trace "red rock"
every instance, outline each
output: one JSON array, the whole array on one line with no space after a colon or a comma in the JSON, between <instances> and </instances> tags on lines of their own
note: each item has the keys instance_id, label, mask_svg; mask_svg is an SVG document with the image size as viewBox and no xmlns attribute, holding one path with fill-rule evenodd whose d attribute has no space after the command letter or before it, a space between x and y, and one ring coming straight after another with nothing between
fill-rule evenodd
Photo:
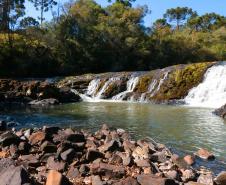
<instances>
[{"instance_id":1,"label":"red rock","mask_svg":"<svg viewBox=\"0 0 226 185\"><path fill-rule=\"evenodd\" d=\"M184 157L184 161L189 165L193 165L195 162L195 160L193 156L189 155L188 155Z\"/></svg>"},{"instance_id":2,"label":"red rock","mask_svg":"<svg viewBox=\"0 0 226 185\"><path fill-rule=\"evenodd\" d=\"M138 158L138 160L134 160L138 167L150 167L150 162L146 159L139 160Z\"/></svg>"},{"instance_id":3,"label":"red rock","mask_svg":"<svg viewBox=\"0 0 226 185\"><path fill-rule=\"evenodd\" d=\"M89 161L93 161L99 158L103 158L104 156L104 154L96 150L90 149L89 148L86 155L86 159Z\"/></svg>"},{"instance_id":4,"label":"red rock","mask_svg":"<svg viewBox=\"0 0 226 185\"><path fill-rule=\"evenodd\" d=\"M60 173L59 172L54 170L50 170L47 177L46 185L69 185L69 183L65 177Z\"/></svg>"},{"instance_id":5,"label":"red rock","mask_svg":"<svg viewBox=\"0 0 226 185\"><path fill-rule=\"evenodd\" d=\"M29 141L32 145L39 144L37 143L41 142L45 140L45 136L46 136L44 132L40 131L34 133L29 137Z\"/></svg>"},{"instance_id":6,"label":"red rock","mask_svg":"<svg viewBox=\"0 0 226 185\"><path fill-rule=\"evenodd\" d=\"M139 185L136 179L135 179L131 177L127 177L128 178L120 180L117 182L113 184L115 185Z\"/></svg>"},{"instance_id":7,"label":"red rock","mask_svg":"<svg viewBox=\"0 0 226 185\"><path fill-rule=\"evenodd\" d=\"M196 155L200 157L201 158L208 160L211 160L215 158L213 154L205 149L202 149L201 147L201 149L197 151Z\"/></svg>"},{"instance_id":8,"label":"red rock","mask_svg":"<svg viewBox=\"0 0 226 185\"><path fill-rule=\"evenodd\" d=\"M174 181L175 180L160 177L153 175L139 175L137 178L138 183L141 185L177 185L179 184Z\"/></svg>"},{"instance_id":9,"label":"red rock","mask_svg":"<svg viewBox=\"0 0 226 185\"><path fill-rule=\"evenodd\" d=\"M224 171L220 173L215 179L216 184L219 185L226 185L226 171Z\"/></svg>"}]
</instances>

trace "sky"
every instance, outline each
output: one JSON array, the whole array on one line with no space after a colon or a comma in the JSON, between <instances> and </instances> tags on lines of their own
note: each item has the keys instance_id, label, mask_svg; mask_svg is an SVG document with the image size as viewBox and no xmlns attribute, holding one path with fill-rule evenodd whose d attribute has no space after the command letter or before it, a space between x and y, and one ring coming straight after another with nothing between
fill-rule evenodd
<instances>
[{"instance_id":1,"label":"sky","mask_svg":"<svg viewBox=\"0 0 226 185\"><path fill-rule=\"evenodd\" d=\"M144 24L149 27L156 19L164 17L163 16L163 15L167 9L172 8L179 7L177 6L184 7L188 7L198 12L199 15L202 15L206 13L210 13L213 12L226 16L226 0L136 0L136 2L132 5L134 6L143 5L147 5L151 11L151 13L146 16L144 20ZM29 16L37 17L39 15L38 13L29 2L26 5L26 11ZM107 0L96 0L97 3L104 7L108 5ZM48 20L52 17L50 12L45 14L46 15ZM62 4L68 0L57 0L62 3Z\"/></svg>"}]
</instances>

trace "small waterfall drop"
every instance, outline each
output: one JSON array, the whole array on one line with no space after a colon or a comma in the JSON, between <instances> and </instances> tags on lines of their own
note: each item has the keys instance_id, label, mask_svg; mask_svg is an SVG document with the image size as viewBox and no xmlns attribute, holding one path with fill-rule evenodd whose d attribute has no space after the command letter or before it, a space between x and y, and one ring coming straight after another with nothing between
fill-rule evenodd
<instances>
[{"instance_id":1,"label":"small waterfall drop","mask_svg":"<svg viewBox=\"0 0 226 185\"><path fill-rule=\"evenodd\" d=\"M86 94L87 95L93 97L95 97L96 94L100 85L101 85L101 79L94 79L89 83L88 88Z\"/></svg>"},{"instance_id":2,"label":"small waterfall drop","mask_svg":"<svg viewBox=\"0 0 226 185\"><path fill-rule=\"evenodd\" d=\"M135 88L139 81L139 77L132 77L132 78L128 80L127 85L127 90L118 94L117 95L112 97L112 100L123 100L127 94L128 93L133 92Z\"/></svg>"},{"instance_id":3,"label":"small waterfall drop","mask_svg":"<svg viewBox=\"0 0 226 185\"><path fill-rule=\"evenodd\" d=\"M222 106L226 103L226 62L220 62L222 63L213 66L206 71L203 82L201 83L196 87L190 90L190 91L184 100L187 105L197 107L201 107L218 108Z\"/></svg>"}]
</instances>

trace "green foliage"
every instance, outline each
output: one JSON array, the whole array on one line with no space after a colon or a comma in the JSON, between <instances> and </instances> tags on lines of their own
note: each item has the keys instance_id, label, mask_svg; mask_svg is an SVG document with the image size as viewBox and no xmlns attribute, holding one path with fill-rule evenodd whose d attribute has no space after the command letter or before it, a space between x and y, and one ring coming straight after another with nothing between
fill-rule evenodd
<instances>
[{"instance_id":1,"label":"green foliage","mask_svg":"<svg viewBox=\"0 0 226 185\"><path fill-rule=\"evenodd\" d=\"M199 16L196 12L191 9L186 7L171 9L167 10L164 18L157 20L150 28L144 27L143 20L149 11L146 6L132 7L133 0L116 0L106 7L102 7L93 0L78 0L66 4L61 9L64 11L58 17L49 22L42 23L40 28L38 21L31 17L23 17L23 0L21 0L20 8L16 17L11 17L13 28L7 30L1 29L2 33L0 37L0 76L39 76L72 75L86 73L96 73L110 71L134 71L155 69L177 64L194 63L206 61L226 60L226 18L220 15L212 13ZM35 7L39 8L42 17L41 23L44 19L43 13L56 3L52 0L32 0ZM138 89L142 92L146 90L146 85L151 79L144 76L141 81ZM0 21L7 20L0 12ZM15 11L13 5L10 10ZM177 26L175 29L175 21Z\"/></svg>"}]
</instances>

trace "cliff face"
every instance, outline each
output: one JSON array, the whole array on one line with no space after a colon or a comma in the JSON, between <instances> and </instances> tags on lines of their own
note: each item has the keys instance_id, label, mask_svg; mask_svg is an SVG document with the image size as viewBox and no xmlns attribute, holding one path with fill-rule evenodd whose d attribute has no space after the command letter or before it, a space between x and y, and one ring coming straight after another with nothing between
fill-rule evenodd
<instances>
[{"instance_id":1,"label":"cliff face","mask_svg":"<svg viewBox=\"0 0 226 185\"><path fill-rule=\"evenodd\" d=\"M74 89L81 93L85 94L92 98L122 100L145 101L153 101L157 102L166 101L177 99L181 99L187 95L189 90L194 87L198 85L202 80L205 73L208 68L215 64L215 62L209 62L207 63L201 63L171 66L166 68L151 71L143 72L118 72L114 73L92 74L88 74L79 76L71 77L67 77L58 82L58 87L69 87Z\"/></svg>"}]
</instances>

